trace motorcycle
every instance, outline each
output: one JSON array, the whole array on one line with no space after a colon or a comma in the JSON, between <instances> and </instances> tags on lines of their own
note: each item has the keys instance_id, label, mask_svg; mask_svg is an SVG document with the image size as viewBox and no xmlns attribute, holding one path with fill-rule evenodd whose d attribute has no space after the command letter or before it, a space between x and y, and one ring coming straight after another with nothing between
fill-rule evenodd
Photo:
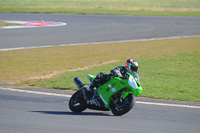
<instances>
[{"instance_id":1,"label":"motorcycle","mask_svg":"<svg viewBox=\"0 0 200 133\"><path fill-rule=\"evenodd\" d=\"M137 75L133 73L126 73L130 76L129 77L128 79L124 79L117 77L112 76L108 81L96 89L93 89L93 91L89 92L89 95L86 91L85 85L90 85L88 84L83 84L81 80L78 77L74 78L74 81L77 86L79 90L75 92L72 96L69 101L69 107L72 112L79 113L87 109L87 108L90 109L106 111L111 111L114 115L119 116L123 115L130 111L133 107L135 103L136 99L135 97L139 95L142 91L142 88L140 84L138 75ZM95 76L87 74L87 77L91 83L93 79L94 81Z\"/></svg>"}]
</instances>

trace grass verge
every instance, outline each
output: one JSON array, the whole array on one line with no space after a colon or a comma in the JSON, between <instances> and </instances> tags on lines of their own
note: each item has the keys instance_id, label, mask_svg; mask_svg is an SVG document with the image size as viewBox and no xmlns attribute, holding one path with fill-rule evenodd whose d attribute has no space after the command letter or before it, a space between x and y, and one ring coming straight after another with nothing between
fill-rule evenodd
<instances>
[{"instance_id":1,"label":"grass verge","mask_svg":"<svg viewBox=\"0 0 200 133\"><path fill-rule=\"evenodd\" d=\"M5 12L16 13L20 12L25 13L58 13L75 14L96 14L113 15L144 15L161 16L185 16L200 17L200 11L155 11L147 10L141 9L143 10L132 10L134 11L126 10L118 10L100 9L78 9L74 8L70 9L47 9L39 8L35 9L23 8L16 8L12 9L8 8L2 8L1 7L0 12Z\"/></svg>"},{"instance_id":2,"label":"grass verge","mask_svg":"<svg viewBox=\"0 0 200 133\"><path fill-rule=\"evenodd\" d=\"M200 55L200 37L196 37L192 38L172 39L163 40L145 41L136 42L116 43L90 45L67 46L48 48L31 49L10 51L1 51L0 54L0 81L9 83L9 82L21 84L48 88L69 89L77 89L72 79L78 75L84 82L88 82L87 79L86 74L90 73L95 75L101 71L109 73L109 71L119 65L124 65L124 61L129 58L133 58L138 60L140 66L139 68L140 80L144 90L141 96L161 98L181 100L194 101L200 102L200 82L199 69L200 63L199 59Z\"/></svg>"},{"instance_id":3,"label":"grass verge","mask_svg":"<svg viewBox=\"0 0 200 133\"><path fill-rule=\"evenodd\" d=\"M22 24L11 23L8 23L6 22L0 21L0 27L5 26L20 25Z\"/></svg>"},{"instance_id":4,"label":"grass verge","mask_svg":"<svg viewBox=\"0 0 200 133\"><path fill-rule=\"evenodd\" d=\"M140 80L143 88L143 92L140 96L156 98L160 98L177 100L188 101L193 101L200 102L200 80L199 82L200 76L199 77L200 69L199 71L200 62L199 60L200 54L198 51L193 53L182 53L172 57L156 58L137 59L140 65L139 72L141 78ZM33 86L38 86L46 88L50 88L71 89L76 90L77 88L73 82L73 78L77 76L80 77L83 82L88 83L90 82L87 79L86 74L93 74L95 75L100 72L105 72L109 73L110 70L120 65L124 65L124 61L119 62L110 64L96 67L86 70L81 70L74 72L67 72L54 78L50 79L36 80L37 81L26 82Z\"/></svg>"},{"instance_id":5,"label":"grass verge","mask_svg":"<svg viewBox=\"0 0 200 133\"><path fill-rule=\"evenodd\" d=\"M174 16L200 16L200 4L199 0L192 0L188 1L184 0L167 0L163 1L157 0L144 0L140 1L136 0L102 0L98 1L90 0L64 0L60 1L54 0L48 1L50 0L22 0L24 1L18 0L0 0L1 5L0 6L0 12L12 12L45 13L62 13L95 14L111 14L134 15L151 15Z\"/></svg>"}]
</instances>

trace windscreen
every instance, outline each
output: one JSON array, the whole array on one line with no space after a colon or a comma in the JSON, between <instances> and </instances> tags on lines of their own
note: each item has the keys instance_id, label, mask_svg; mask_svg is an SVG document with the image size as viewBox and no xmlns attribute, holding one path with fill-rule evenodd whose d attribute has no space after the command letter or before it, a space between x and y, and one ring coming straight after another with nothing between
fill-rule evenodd
<instances>
[{"instance_id":1,"label":"windscreen","mask_svg":"<svg viewBox=\"0 0 200 133\"><path fill-rule=\"evenodd\" d=\"M139 76L137 72L127 72L130 73L132 76L133 74L133 76L140 84L139 80Z\"/></svg>"}]
</instances>

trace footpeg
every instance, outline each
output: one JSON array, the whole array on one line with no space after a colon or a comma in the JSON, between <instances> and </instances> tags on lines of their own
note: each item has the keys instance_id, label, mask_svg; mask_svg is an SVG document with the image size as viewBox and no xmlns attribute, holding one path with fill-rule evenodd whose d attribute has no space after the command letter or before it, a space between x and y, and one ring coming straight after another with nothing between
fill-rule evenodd
<instances>
[{"instance_id":1,"label":"footpeg","mask_svg":"<svg viewBox=\"0 0 200 133\"><path fill-rule=\"evenodd\" d=\"M98 99L90 99L92 100L88 100L87 103L88 104L95 105L99 107L101 106L97 100Z\"/></svg>"}]
</instances>

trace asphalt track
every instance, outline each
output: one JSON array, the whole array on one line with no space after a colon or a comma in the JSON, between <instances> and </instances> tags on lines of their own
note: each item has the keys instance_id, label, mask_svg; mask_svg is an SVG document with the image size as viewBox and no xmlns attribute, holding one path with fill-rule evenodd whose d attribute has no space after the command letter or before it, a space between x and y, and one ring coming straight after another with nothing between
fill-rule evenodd
<instances>
[{"instance_id":1,"label":"asphalt track","mask_svg":"<svg viewBox=\"0 0 200 133\"><path fill-rule=\"evenodd\" d=\"M189 133L187 132L195 133L199 133L200 129L199 125L200 123L200 105L198 108L183 106L166 106L161 105L151 104L136 103L133 109L127 114L123 116L113 116L111 112L96 111L92 110L87 110L82 113L73 113L69 110L68 106L69 97L65 93L70 94L70 92L65 92L62 94L57 94L54 92L53 94L45 92L46 93L31 93L31 91L26 92L20 91L11 91L4 89L0 89L0 132L3 133L14 133L12 132L21 133L80 133L99 133L103 132L118 133L123 133L121 132L130 133L136 132L145 133Z\"/></svg>"},{"instance_id":2,"label":"asphalt track","mask_svg":"<svg viewBox=\"0 0 200 133\"><path fill-rule=\"evenodd\" d=\"M58 27L36 28L10 29L0 29L0 49L26 47L41 46L50 45L73 44L82 43L103 42L112 41L133 40L144 39L161 38L181 36L200 36L200 17L172 17L150 16L134 16L112 15L83 15L61 14L44 14L4 13L0 13L0 20L9 20L32 21L38 21L42 20L47 21L62 22L67 23L67 25Z\"/></svg>"},{"instance_id":3,"label":"asphalt track","mask_svg":"<svg viewBox=\"0 0 200 133\"><path fill-rule=\"evenodd\" d=\"M85 133L98 133L102 132L119 133L125 132L128 133L138 132L143 133L188 133L199 133L200 129L200 108L181 106L172 106L152 104L137 103L129 113L120 117L113 116L110 112L87 110L82 113L75 114L70 111L67 105L70 97L64 96L72 93L66 92L62 95L45 94L17 91L10 91L6 89L0 89L0 133L37 133L76 133L80 132ZM0 20L14 20L35 21L39 20L64 22L68 25L59 27L37 28L15 29L0 29L0 49L37 46L82 43L114 41L129 40L142 39L161 38L179 36L193 36L200 35L200 18L190 17L176 17L142 16L98 15L75 15L53 14L32 14L10 13L0 13Z\"/></svg>"}]
</instances>

